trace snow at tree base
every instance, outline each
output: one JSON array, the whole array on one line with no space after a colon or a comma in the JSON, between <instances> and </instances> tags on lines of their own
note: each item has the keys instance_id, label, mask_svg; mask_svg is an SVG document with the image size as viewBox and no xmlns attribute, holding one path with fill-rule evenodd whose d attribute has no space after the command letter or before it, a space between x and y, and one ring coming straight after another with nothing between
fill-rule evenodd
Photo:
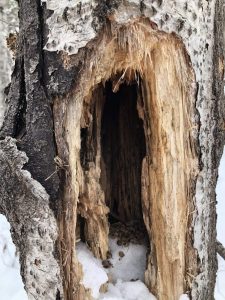
<instances>
[{"instance_id":1,"label":"snow at tree base","mask_svg":"<svg viewBox=\"0 0 225 300\"><path fill-rule=\"evenodd\" d=\"M127 246L119 246L116 239L110 239L110 248L111 254L109 267L104 268L101 260L96 259L84 243L80 242L77 245L77 251L78 259L82 266L84 274L83 283L86 289L90 289L94 299L105 300L152 300L156 299L148 290L144 283L143 284L147 249L145 245L131 244ZM19 272L20 267L16 250L11 238L10 231L10 227L5 217L0 214L0 289L1 299L6 300L28 300L27 296L23 287L22 279ZM225 216L225 151L219 169L219 175L217 187L217 199L218 203L217 207L218 217L217 224L218 240L225 244L224 224ZM218 255L218 264L219 264L215 294L215 300L225 300L225 261ZM105 293L101 292L101 288L109 281ZM189 300L187 295L181 295L180 300Z\"/></svg>"},{"instance_id":2,"label":"snow at tree base","mask_svg":"<svg viewBox=\"0 0 225 300\"><path fill-rule=\"evenodd\" d=\"M143 245L137 245L131 244L128 246L117 246L116 240L110 239L110 246L112 257L109 261L109 266L104 268L101 261L96 259L87 248L85 244L81 243L77 246L78 259L82 265L84 273L83 283L85 287L92 290L92 295L95 299L108 300L106 299L131 300L146 300L144 299L155 300L154 296L150 294L147 288L142 281L145 269L146 253L146 247ZM107 293L100 293L101 286L108 282L110 277L110 281Z\"/></svg>"},{"instance_id":3,"label":"snow at tree base","mask_svg":"<svg viewBox=\"0 0 225 300\"><path fill-rule=\"evenodd\" d=\"M0 209L6 216L0 214L0 300L57 299L92 300L144 300L171 299L180 300L213 298L216 267L215 228L215 191L217 168L224 140L223 134L216 129L224 122L222 88L224 56L222 52L222 0L164 0L93 1L89 0L0 0L0 128L6 111L4 124L0 139ZM225 247L225 150L220 164L217 188L217 238ZM218 267L215 290L215 300L225 300L225 261L218 254ZM104 107L113 99L121 104L124 96L128 100L116 122L110 122L115 116ZM10 31L15 38L14 49L17 54L16 67L11 75L14 60L5 42ZM143 135L143 144L138 131L137 137L130 125L138 126L133 111L128 106L132 99L136 101L134 107ZM126 129L121 120L127 121L129 130L113 139L110 133ZM14 34L18 31L17 2L20 7L20 34ZM17 250L13 244L10 232L10 224L16 238ZM138 231L134 225L137 220L142 222L145 228ZM9 92L6 103L4 89L10 82ZM136 154L140 151L140 164L134 164L137 160L132 151ZM122 213L131 207L136 214ZM116 149L124 149L123 155L117 155ZM63 186L65 190L59 198L58 192ZM133 190L134 185L138 189L137 197ZM105 137L106 128L110 142Z\"/></svg>"},{"instance_id":4,"label":"snow at tree base","mask_svg":"<svg viewBox=\"0 0 225 300\"><path fill-rule=\"evenodd\" d=\"M19 262L18 256L16 254L16 250L11 237L9 224L4 216L0 214L0 299L5 300L27 300L27 296L23 287L22 279L19 272L20 267Z\"/></svg>"},{"instance_id":5,"label":"snow at tree base","mask_svg":"<svg viewBox=\"0 0 225 300\"><path fill-rule=\"evenodd\" d=\"M144 283L143 284L146 259L146 253L147 249L145 245L135 244L130 244L126 246L118 246L116 239L110 239L110 251L111 249L110 267L108 268L103 267L103 262L98 259L96 259L84 243L80 242L77 245L77 251L78 259L82 266L84 274L83 281L85 288L90 289L94 299L103 300L152 300L156 299L148 290ZM1 299L8 300L27 300L27 296L24 290L22 280L19 271L19 264L18 257L15 252L15 248L10 235L10 227L5 217L0 214L0 254L0 287ZM110 281L105 292L101 292L101 287Z\"/></svg>"}]
</instances>

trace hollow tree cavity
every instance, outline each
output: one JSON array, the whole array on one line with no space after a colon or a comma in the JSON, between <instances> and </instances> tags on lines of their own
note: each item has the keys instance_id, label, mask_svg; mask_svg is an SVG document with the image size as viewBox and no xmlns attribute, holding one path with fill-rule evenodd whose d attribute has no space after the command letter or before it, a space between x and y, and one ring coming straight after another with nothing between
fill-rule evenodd
<instances>
[{"instance_id":1,"label":"hollow tree cavity","mask_svg":"<svg viewBox=\"0 0 225 300\"><path fill-rule=\"evenodd\" d=\"M122 84L117 92L113 94L111 82L107 82L105 89L105 102L102 117L101 130L102 172L101 180L105 196L106 205L110 208L110 217L117 219L118 221L127 222L138 221L143 223L143 219L141 199L141 174L142 162L146 152L145 135L144 137L143 121L139 118L137 108L137 96L139 88L137 84Z\"/></svg>"},{"instance_id":2,"label":"hollow tree cavity","mask_svg":"<svg viewBox=\"0 0 225 300\"><path fill-rule=\"evenodd\" d=\"M189 212L194 206L194 184L197 172L196 155L194 135L195 123L195 110L193 99L194 78L189 59L181 42L174 36L160 32L156 35L149 22L145 19L121 28L111 36L108 32L99 38L97 48L92 59L91 68L87 60L87 67L82 73L75 92L69 95L64 116L68 149L68 162L71 176L68 181L70 203L74 209L73 224L77 224L77 214L83 221L83 236L95 256L105 260L108 250L109 222L113 217L125 222L135 220L144 221L150 250L146 267L145 282L151 291L160 299L166 299L167 295L176 300L191 285L191 280L186 273L196 274L197 266L194 251L191 244L191 238L187 229L192 220ZM61 105L58 101L56 105L56 117ZM75 282L79 279L80 274L76 273ZM99 62L93 65L93 61Z\"/></svg>"},{"instance_id":3,"label":"hollow tree cavity","mask_svg":"<svg viewBox=\"0 0 225 300\"><path fill-rule=\"evenodd\" d=\"M8 107L0 134L1 185L0 210L6 215L11 225L14 241L20 251L21 271L29 298L34 299L76 299L91 299L90 291L85 289L82 283L83 271L77 259L76 243L80 238L86 242L94 255L104 260L108 254L110 229L118 219L125 224L137 221L144 226L149 250L145 274L145 283L149 289L159 300L178 299L181 294L188 292L192 299L212 299L216 273L216 231L215 190L218 165L224 142L224 113L223 88L224 62L222 24L224 17L222 0L181 2L172 0L164 1L56 1L52 0L40 1L20 0L20 29L15 66L7 99ZM23 130L17 135L15 131L22 124ZM25 108L21 121L20 106ZM119 122L112 125L111 119L115 119Z\"/></svg>"}]
</instances>

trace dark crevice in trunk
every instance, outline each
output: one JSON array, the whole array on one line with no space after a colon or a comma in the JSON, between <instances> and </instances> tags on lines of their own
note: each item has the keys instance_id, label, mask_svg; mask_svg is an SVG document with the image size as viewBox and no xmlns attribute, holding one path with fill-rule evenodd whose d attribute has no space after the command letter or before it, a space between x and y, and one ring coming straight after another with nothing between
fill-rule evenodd
<instances>
[{"instance_id":1,"label":"dark crevice in trunk","mask_svg":"<svg viewBox=\"0 0 225 300\"><path fill-rule=\"evenodd\" d=\"M143 121L138 115L137 104L138 100L141 96L141 92L137 83L122 83L117 93L113 92L112 82L110 79L104 86L101 84L93 91L91 102L88 104L84 102L83 111L83 117L86 121L85 126L80 130L81 140L80 160L84 175L84 186L89 185L91 170L94 166L101 169L99 180L95 188L91 188L95 190L99 182L104 193L105 204L109 209L108 220L110 227L110 232L113 234L115 226L121 225L130 227L132 223L141 232L140 237L140 243L143 239L148 241L148 234L143 220L142 201L142 188L141 184L142 172L142 162L146 154L146 142ZM77 227L79 232L78 235L82 241L88 242L87 226L90 222L89 217L92 218L92 215L88 216L84 213L85 219L78 215ZM80 195L80 200L78 206L78 211L82 215L83 200L86 203L92 203L94 199L89 199L86 193L87 187L83 190L84 195Z\"/></svg>"},{"instance_id":2,"label":"dark crevice in trunk","mask_svg":"<svg viewBox=\"0 0 225 300\"><path fill-rule=\"evenodd\" d=\"M95 257L100 258L104 266L111 263L110 256L113 249L111 243L115 243L119 246L129 247L133 244L142 245L147 256L150 244L149 237L144 221L144 198L142 192L142 167L143 161L146 156L146 148L145 131L143 121L139 116L139 107L142 95L140 86L133 80L126 83L121 83L116 92L113 86L120 74L103 84L97 85L90 98L84 99L80 123L80 161L82 170L78 169L76 178L79 182L79 199L77 203L76 241L81 241L87 245ZM144 281L146 271L149 265L144 256L142 262L136 261L140 265L142 274L139 279Z\"/></svg>"},{"instance_id":3,"label":"dark crevice in trunk","mask_svg":"<svg viewBox=\"0 0 225 300\"><path fill-rule=\"evenodd\" d=\"M27 106L26 99L26 94L25 77L24 66L24 62L22 59L21 68L20 86L20 90L19 95L20 95L19 100L18 110L15 119L15 125L13 138L14 136L18 141L18 149L19 147L19 141L26 133L26 110Z\"/></svg>"},{"instance_id":4,"label":"dark crevice in trunk","mask_svg":"<svg viewBox=\"0 0 225 300\"><path fill-rule=\"evenodd\" d=\"M110 209L110 217L119 220L124 223L134 221L138 221L143 222L141 203L141 173L142 161L146 153L146 146L142 119L139 118L137 110L137 98L138 88L136 84L126 85L128 84L122 84L118 92L113 94L111 83L107 82L105 90L105 103L102 116L101 133L101 142L102 158L104 162L106 178L104 180L104 187L106 204Z\"/></svg>"},{"instance_id":5,"label":"dark crevice in trunk","mask_svg":"<svg viewBox=\"0 0 225 300\"><path fill-rule=\"evenodd\" d=\"M12 81L10 84L8 93L6 101L7 105L7 109L5 115L2 126L0 129L0 138L3 139L7 136L11 136L20 140L24 135L26 131L26 105L27 107L26 98L25 76L24 65L24 61L23 57L18 57L15 62L15 66L12 75Z\"/></svg>"}]
</instances>

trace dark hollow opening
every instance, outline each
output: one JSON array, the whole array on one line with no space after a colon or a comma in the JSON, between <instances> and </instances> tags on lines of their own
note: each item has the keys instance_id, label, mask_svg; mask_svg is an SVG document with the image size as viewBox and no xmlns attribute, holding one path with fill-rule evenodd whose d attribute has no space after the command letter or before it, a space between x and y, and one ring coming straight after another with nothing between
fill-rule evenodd
<instances>
[{"instance_id":1,"label":"dark hollow opening","mask_svg":"<svg viewBox=\"0 0 225 300\"><path fill-rule=\"evenodd\" d=\"M105 194L105 200L107 205L110 209L109 220L111 224L119 221L126 224L136 222L144 226L141 201L141 177L142 161L146 154L146 143L143 125L143 121L139 118L137 108L137 101L139 90L139 86L135 83L129 84L123 83L115 94L112 90L112 83L108 81L105 87L105 95L104 104L102 112L101 129L102 173L102 184Z\"/></svg>"}]
</instances>

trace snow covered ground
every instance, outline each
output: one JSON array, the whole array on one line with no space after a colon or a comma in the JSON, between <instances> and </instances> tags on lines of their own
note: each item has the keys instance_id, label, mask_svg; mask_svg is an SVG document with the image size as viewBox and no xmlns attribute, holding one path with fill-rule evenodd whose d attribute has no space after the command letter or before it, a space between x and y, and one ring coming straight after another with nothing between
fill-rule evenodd
<instances>
[{"instance_id":1,"label":"snow covered ground","mask_svg":"<svg viewBox=\"0 0 225 300\"><path fill-rule=\"evenodd\" d=\"M91 289L92 296L96 299L103 300L153 300L157 299L153 295L149 293L148 289L142 281L144 279L144 275L146 264L146 257L147 247L144 245L133 244L131 243L127 246L118 246L116 239L110 239L110 245L111 257L104 264L108 268L104 268L101 261L93 257L92 253L88 249L86 245L80 242L77 247L77 251L78 259L82 265L84 273L83 283L85 287ZM107 292L100 292L101 288L105 283L107 286Z\"/></svg>"},{"instance_id":2,"label":"snow covered ground","mask_svg":"<svg viewBox=\"0 0 225 300\"><path fill-rule=\"evenodd\" d=\"M12 241L10 232L10 228L9 224L4 216L0 214L0 299L5 300L27 300L27 296L25 292L19 270L20 267L18 258L15 254L16 249Z\"/></svg>"},{"instance_id":3,"label":"snow covered ground","mask_svg":"<svg viewBox=\"0 0 225 300\"><path fill-rule=\"evenodd\" d=\"M149 291L143 282L146 265L146 261L147 247L144 245L130 243L128 246L117 246L117 240L111 238L109 242L111 256L108 260L110 263L107 268L103 268L103 263L98 259L94 258L92 254L84 243L80 242L77 246L77 251L78 259L82 265L84 274L83 284L86 288L91 290L91 293L94 298L100 300L157 300ZM187 300L189 299L187 295L181 295L179 300ZM100 292L105 286L107 287L104 292Z\"/></svg>"}]
</instances>

